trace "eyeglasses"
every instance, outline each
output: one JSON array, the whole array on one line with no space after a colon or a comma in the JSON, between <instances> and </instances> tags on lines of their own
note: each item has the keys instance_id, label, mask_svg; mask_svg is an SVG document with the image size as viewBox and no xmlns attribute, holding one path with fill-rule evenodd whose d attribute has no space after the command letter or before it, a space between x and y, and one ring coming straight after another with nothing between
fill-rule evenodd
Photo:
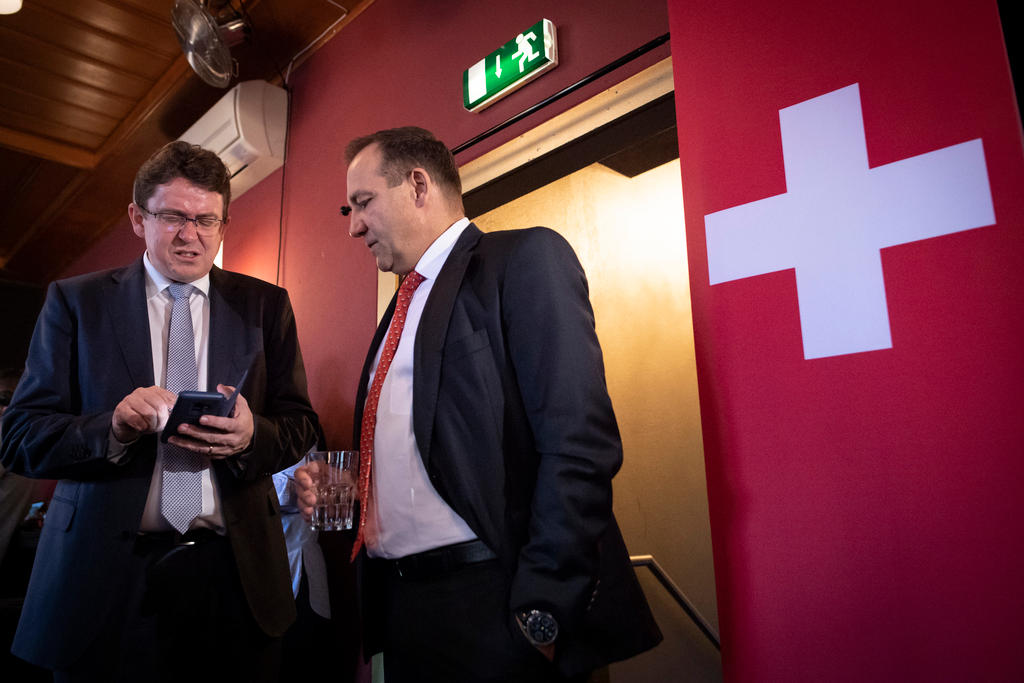
<instances>
[{"instance_id":1,"label":"eyeglasses","mask_svg":"<svg viewBox=\"0 0 1024 683\"><path fill-rule=\"evenodd\" d=\"M212 216L199 216L192 218L176 212L152 212L143 207L136 204L141 211L155 218L163 227L169 231L181 230L189 222L193 222L198 233L207 234L213 234L226 221Z\"/></svg>"}]
</instances>

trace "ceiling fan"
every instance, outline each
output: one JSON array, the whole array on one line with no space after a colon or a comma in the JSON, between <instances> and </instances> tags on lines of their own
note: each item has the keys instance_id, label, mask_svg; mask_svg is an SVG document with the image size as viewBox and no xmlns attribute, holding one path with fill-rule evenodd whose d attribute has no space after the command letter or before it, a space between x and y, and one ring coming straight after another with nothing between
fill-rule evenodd
<instances>
[{"instance_id":1,"label":"ceiling fan","mask_svg":"<svg viewBox=\"0 0 1024 683\"><path fill-rule=\"evenodd\" d=\"M197 75L209 85L221 88L227 87L233 76L237 74L237 64L230 54L230 48L244 41L250 30L242 16L227 3L231 15L220 25L208 8L209 0L176 0L171 13L173 26L179 42L190 65Z\"/></svg>"}]
</instances>

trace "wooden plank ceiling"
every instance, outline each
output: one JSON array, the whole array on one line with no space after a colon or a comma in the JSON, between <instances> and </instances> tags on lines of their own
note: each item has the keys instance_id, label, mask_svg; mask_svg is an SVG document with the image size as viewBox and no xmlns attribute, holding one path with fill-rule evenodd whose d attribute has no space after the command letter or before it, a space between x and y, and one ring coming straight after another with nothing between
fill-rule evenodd
<instances>
[{"instance_id":1,"label":"wooden plank ceiling","mask_svg":"<svg viewBox=\"0 0 1024 683\"><path fill-rule=\"evenodd\" d=\"M205 84L192 71L179 48L170 19L173 0L26 0L20 13L0 16L0 279L40 284L51 281L125 216L135 171L154 149L180 135L226 91ZM210 9L221 21L241 10L249 17L250 38L230 50L238 65L238 80L261 79L280 84L290 62L293 69L358 16L374 0L211 0Z\"/></svg>"}]
</instances>

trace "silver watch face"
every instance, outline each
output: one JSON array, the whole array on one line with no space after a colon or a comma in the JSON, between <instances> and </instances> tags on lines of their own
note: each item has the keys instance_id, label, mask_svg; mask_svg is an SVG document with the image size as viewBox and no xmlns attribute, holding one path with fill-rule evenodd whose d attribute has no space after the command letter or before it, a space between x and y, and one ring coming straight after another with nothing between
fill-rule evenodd
<instances>
[{"instance_id":1,"label":"silver watch face","mask_svg":"<svg viewBox=\"0 0 1024 683\"><path fill-rule=\"evenodd\" d=\"M528 639L535 645L548 645L554 642L558 634L558 627L557 622L553 616L549 613L536 610L531 610L526 618L525 625Z\"/></svg>"}]
</instances>

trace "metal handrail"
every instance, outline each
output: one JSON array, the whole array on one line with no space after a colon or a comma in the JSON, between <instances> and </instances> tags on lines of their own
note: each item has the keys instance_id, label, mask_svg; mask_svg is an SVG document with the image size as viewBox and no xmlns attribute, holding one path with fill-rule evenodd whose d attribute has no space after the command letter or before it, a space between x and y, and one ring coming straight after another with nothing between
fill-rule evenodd
<instances>
[{"instance_id":1,"label":"metal handrail","mask_svg":"<svg viewBox=\"0 0 1024 683\"><path fill-rule=\"evenodd\" d=\"M630 557L633 567L646 566L654 576L665 588L701 631L711 642L716 649L720 650L720 640L717 632L691 603L683 592L652 555L639 555Z\"/></svg>"}]
</instances>

